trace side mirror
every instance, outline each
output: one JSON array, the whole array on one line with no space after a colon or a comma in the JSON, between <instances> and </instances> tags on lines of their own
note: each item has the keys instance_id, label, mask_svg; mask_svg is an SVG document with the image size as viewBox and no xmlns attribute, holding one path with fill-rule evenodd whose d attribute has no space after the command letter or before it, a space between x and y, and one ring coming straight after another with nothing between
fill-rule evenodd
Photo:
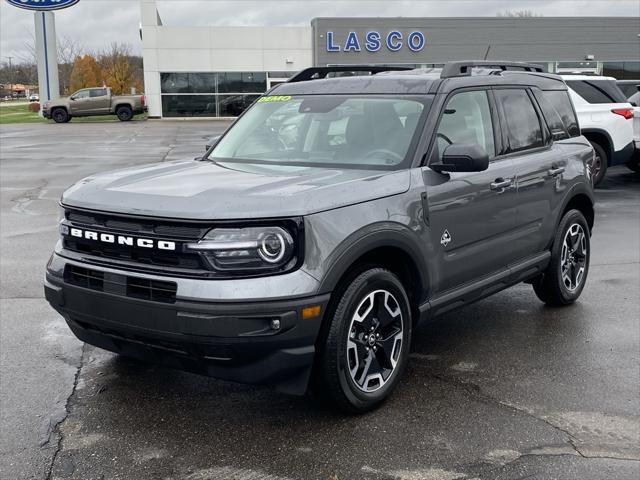
<instances>
[{"instance_id":1,"label":"side mirror","mask_svg":"<svg viewBox=\"0 0 640 480\"><path fill-rule=\"evenodd\" d=\"M68 98L72 101L74 101L77 99L73 96L71 96Z\"/></svg>"},{"instance_id":2,"label":"side mirror","mask_svg":"<svg viewBox=\"0 0 640 480\"><path fill-rule=\"evenodd\" d=\"M488 169L489 163L488 155L484 148L478 144L451 144L444 149L442 162L429 165L430 168L440 173L445 172L480 172Z\"/></svg>"},{"instance_id":3,"label":"side mirror","mask_svg":"<svg viewBox=\"0 0 640 480\"><path fill-rule=\"evenodd\" d=\"M208 151L217 144L221 137L221 135L219 135L217 136L211 137L207 142L205 147L205 151Z\"/></svg>"}]
</instances>

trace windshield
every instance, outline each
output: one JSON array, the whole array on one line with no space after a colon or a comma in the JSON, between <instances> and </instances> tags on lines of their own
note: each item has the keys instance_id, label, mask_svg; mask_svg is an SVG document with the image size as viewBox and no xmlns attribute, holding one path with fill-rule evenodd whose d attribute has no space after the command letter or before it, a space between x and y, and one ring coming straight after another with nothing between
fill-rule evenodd
<instances>
[{"instance_id":1,"label":"windshield","mask_svg":"<svg viewBox=\"0 0 640 480\"><path fill-rule=\"evenodd\" d=\"M208 158L217 162L237 162L279 165L387 169L396 169L405 164L422 112L426 109L428 97L373 96L318 95L298 96L281 95L277 96L263 96L239 119L209 154Z\"/></svg>"}]
</instances>

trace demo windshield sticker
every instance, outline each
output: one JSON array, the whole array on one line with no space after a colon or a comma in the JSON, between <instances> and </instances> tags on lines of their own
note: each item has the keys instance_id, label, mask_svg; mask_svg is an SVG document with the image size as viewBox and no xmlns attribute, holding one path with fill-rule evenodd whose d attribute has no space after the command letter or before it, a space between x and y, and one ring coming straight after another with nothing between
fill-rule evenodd
<instances>
[{"instance_id":1,"label":"demo windshield sticker","mask_svg":"<svg viewBox=\"0 0 640 480\"><path fill-rule=\"evenodd\" d=\"M273 95L271 96L266 96L260 97L257 101L257 103L274 102L284 102L288 101L292 99L292 96L288 95Z\"/></svg>"}]
</instances>

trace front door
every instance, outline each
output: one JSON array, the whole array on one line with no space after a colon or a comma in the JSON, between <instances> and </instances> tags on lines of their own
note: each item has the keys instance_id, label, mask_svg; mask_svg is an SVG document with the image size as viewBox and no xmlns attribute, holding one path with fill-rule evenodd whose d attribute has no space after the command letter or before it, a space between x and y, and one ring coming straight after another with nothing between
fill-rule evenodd
<instances>
[{"instance_id":1,"label":"front door","mask_svg":"<svg viewBox=\"0 0 640 480\"><path fill-rule=\"evenodd\" d=\"M516 224L516 210L515 169L512 159L496 157L502 139L495 133L500 131L498 126L499 122L492 96L488 90L468 90L453 94L447 101L441 113L430 162L439 161L445 148L452 143L478 144L486 150L490 159L489 169L482 172L456 173L437 173L427 167L423 168L433 258L435 269L433 276L437 283L434 287L434 293L443 292L496 272L506 271L507 265L513 261L512 235Z\"/></svg>"},{"instance_id":2,"label":"front door","mask_svg":"<svg viewBox=\"0 0 640 480\"><path fill-rule=\"evenodd\" d=\"M70 101L69 105L70 111L72 115L77 114L85 114L90 108L90 89L84 89L76 92L70 97Z\"/></svg>"}]
</instances>

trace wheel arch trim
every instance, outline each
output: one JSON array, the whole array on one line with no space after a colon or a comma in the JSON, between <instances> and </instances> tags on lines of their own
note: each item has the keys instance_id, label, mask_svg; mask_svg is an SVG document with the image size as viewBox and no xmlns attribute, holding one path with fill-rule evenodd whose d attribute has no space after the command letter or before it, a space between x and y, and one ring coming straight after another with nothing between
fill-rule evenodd
<instances>
[{"instance_id":1,"label":"wheel arch trim","mask_svg":"<svg viewBox=\"0 0 640 480\"><path fill-rule=\"evenodd\" d=\"M330 261L330 265L327 269L320 283L319 292L330 292L334 290L340 281L349 270L360 258L373 251L380 248L392 248L402 251L413 263L416 269L421 283L422 295L425 296L431 283L426 266L423 250L419 243L412 237L416 235L405 226L388 222L369 225L366 230L355 232L344 240L336 253ZM418 302L422 302L425 298L420 298Z\"/></svg>"}]
</instances>

